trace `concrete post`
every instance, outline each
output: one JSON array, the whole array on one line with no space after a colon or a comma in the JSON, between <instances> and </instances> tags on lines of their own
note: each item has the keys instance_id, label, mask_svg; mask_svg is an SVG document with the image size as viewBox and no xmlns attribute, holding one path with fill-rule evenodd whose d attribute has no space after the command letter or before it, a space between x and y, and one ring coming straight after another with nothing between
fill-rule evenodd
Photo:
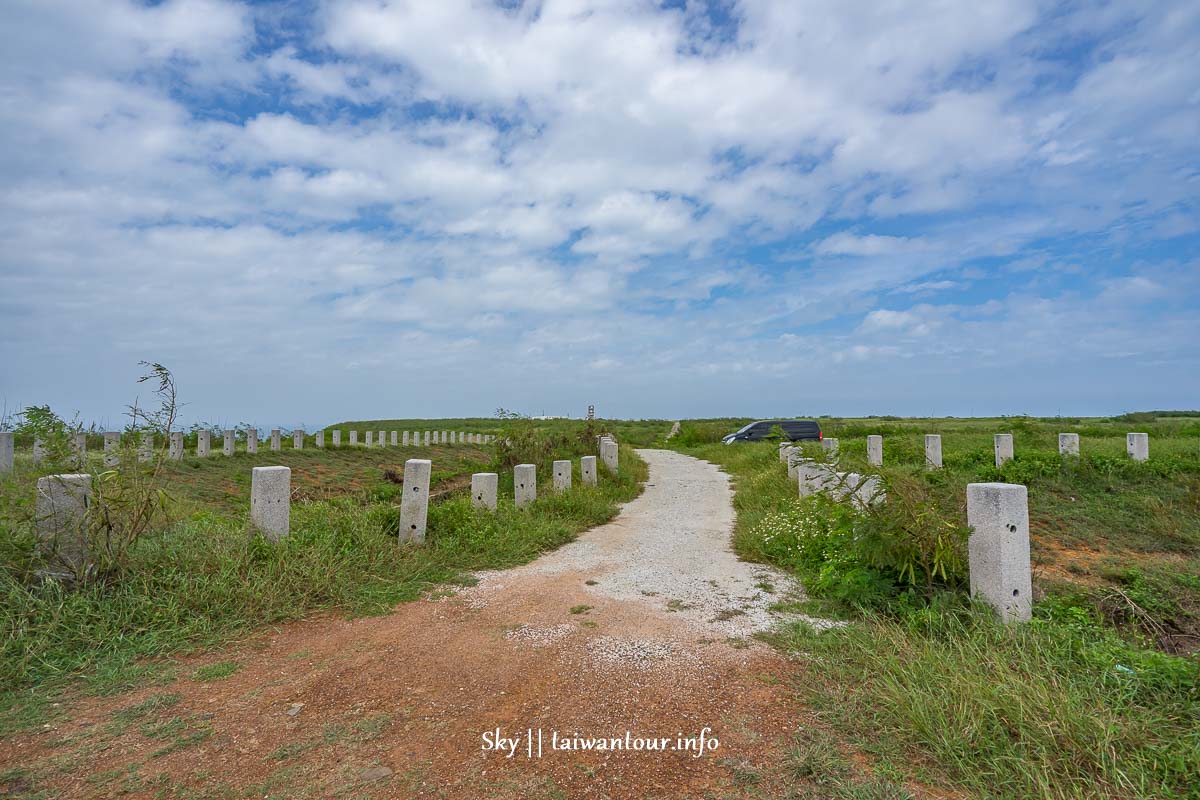
<instances>
[{"instance_id":1,"label":"concrete post","mask_svg":"<svg viewBox=\"0 0 1200 800\"><path fill-rule=\"evenodd\" d=\"M0 473L8 473L13 471L15 450L14 443L14 434L10 431L0 431Z\"/></svg>"},{"instance_id":2,"label":"concrete post","mask_svg":"<svg viewBox=\"0 0 1200 800\"><path fill-rule=\"evenodd\" d=\"M425 541L426 534L431 468L431 461L427 459L408 459L405 463L403 479L403 491L401 503L399 538L400 542L411 542L422 545Z\"/></svg>"},{"instance_id":3,"label":"concrete post","mask_svg":"<svg viewBox=\"0 0 1200 800\"><path fill-rule=\"evenodd\" d=\"M555 491L565 491L570 489L572 485L572 462L569 460L555 460L553 463L553 487Z\"/></svg>"},{"instance_id":4,"label":"concrete post","mask_svg":"<svg viewBox=\"0 0 1200 800\"><path fill-rule=\"evenodd\" d=\"M925 437L925 457L926 467L930 469L939 469L943 467L942 452L942 439L940 435L932 434L927 434Z\"/></svg>"},{"instance_id":5,"label":"concrete post","mask_svg":"<svg viewBox=\"0 0 1200 800\"><path fill-rule=\"evenodd\" d=\"M252 468L251 505L251 522L269 541L277 541L290 533L290 468L282 466L268 466Z\"/></svg>"},{"instance_id":6,"label":"concrete post","mask_svg":"<svg viewBox=\"0 0 1200 800\"><path fill-rule=\"evenodd\" d=\"M527 505L536 499L536 466L532 464L515 465L514 472L514 493L515 505L519 508Z\"/></svg>"},{"instance_id":7,"label":"concrete post","mask_svg":"<svg viewBox=\"0 0 1200 800\"><path fill-rule=\"evenodd\" d=\"M259 442L258 435L258 430L255 426L247 430L247 440L246 451L250 454L257 454Z\"/></svg>"},{"instance_id":8,"label":"concrete post","mask_svg":"<svg viewBox=\"0 0 1200 800\"><path fill-rule=\"evenodd\" d=\"M365 446L369 448L374 446L374 431L369 430L365 432Z\"/></svg>"},{"instance_id":9,"label":"concrete post","mask_svg":"<svg viewBox=\"0 0 1200 800\"><path fill-rule=\"evenodd\" d=\"M336 429L331 432L331 441L332 447L337 448L341 448L341 433L342 433L340 429Z\"/></svg>"},{"instance_id":10,"label":"concrete post","mask_svg":"<svg viewBox=\"0 0 1200 800\"><path fill-rule=\"evenodd\" d=\"M399 443L399 436L398 431L390 431L391 443L392 446L397 446Z\"/></svg>"},{"instance_id":11,"label":"concrete post","mask_svg":"<svg viewBox=\"0 0 1200 800\"><path fill-rule=\"evenodd\" d=\"M410 432L406 430L402 432L402 445L406 447L410 446Z\"/></svg>"},{"instance_id":12,"label":"concrete post","mask_svg":"<svg viewBox=\"0 0 1200 800\"><path fill-rule=\"evenodd\" d=\"M790 480L798 480L798 467L802 459L802 452L800 447L790 446L785 449L788 476Z\"/></svg>"},{"instance_id":13,"label":"concrete post","mask_svg":"<svg viewBox=\"0 0 1200 800\"><path fill-rule=\"evenodd\" d=\"M316 448L324 449L325 443L325 431L321 430L314 434L314 443Z\"/></svg>"},{"instance_id":14,"label":"concrete post","mask_svg":"<svg viewBox=\"0 0 1200 800\"><path fill-rule=\"evenodd\" d=\"M357 446L358 442L358 430L351 430L349 433L349 446Z\"/></svg>"},{"instance_id":15,"label":"concrete post","mask_svg":"<svg viewBox=\"0 0 1200 800\"><path fill-rule=\"evenodd\" d=\"M303 449L305 436L305 431L301 429L293 430L293 449L298 450Z\"/></svg>"},{"instance_id":16,"label":"concrete post","mask_svg":"<svg viewBox=\"0 0 1200 800\"><path fill-rule=\"evenodd\" d=\"M184 454L184 437L182 432L171 432L169 436L169 459L179 461L183 460Z\"/></svg>"},{"instance_id":17,"label":"concrete post","mask_svg":"<svg viewBox=\"0 0 1200 800\"><path fill-rule=\"evenodd\" d=\"M882 466L883 462L883 437L880 435L869 435L867 438L867 460L870 465L875 466Z\"/></svg>"},{"instance_id":18,"label":"concrete post","mask_svg":"<svg viewBox=\"0 0 1200 800\"><path fill-rule=\"evenodd\" d=\"M442 431L441 440L442 444L447 444L449 441L448 437L449 433L446 431Z\"/></svg>"},{"instance_id":19,"label":"concrete post","mask_svg":"<svg viewBox=\"0 0 1200 800\"><path fill-rule=\"evenodd\" d=\"M424 447L430 446L431 442L431 432L427 430L423 432Z\"/></svg>"},{"instance_id":20,"label":"concrete post","mask_svg":"<svg viewBox=\"0 0 1200 800\"><path fill-rule=\"evenodd\" d=\"M495 511L497 505L498 473L474 473L472 477L471 485L472 499L472 505L476 508L482 508Z\"/></svg>"},{"instance_id":21,"label":"concrete post","mask_svg":"<svg viewBox=\"0 0 1200 800\"><path fill-rule=\"evenodd\" d=\"M1080 452L1079 447L1079 435L1074 433L1060 433L1058 436L1058 444L1060 455L1065 456L1079 456Z\"/></svg>"},{"instance_id":22,"label":"concrete post","mask_svg":"<svg viewBox=\"0 0 1200 800\"><path fill-rule=\"evenodd\" d=\"M73 436L72 443L73 449L80 464L84 463L86 459L87 449L87 437L85 433L77 433Z\"/></svg>"},{"instance_id":23,"label":"concrete post","mask_svg":"<svg viewBox=\"0 0 1200 800\"><path fill-rule=\"evenodd\" d=\"M33 443L32 460L34 464L40 463L45 457L45 446L41 439L35 438Z\"/></svg>"},{"instance_id":24,"label":"concrete post","mask_svg":"<svg viewBox=\"0 0 1200 800\"><path fill-rule=\"evenodd\" d=\"M103 434L104 464L105 468L112 468L118 466L120 461L119 451L120 447L121 436L121 432L106 432ZM0 471L4 470L0 465Z\"/></svg>"},{"instance_id":25,"label":"concrete post","mask_svg":"<svg viewBox=\"0 0 1200 800\"><path fill-rule=\"evenodd\" d=\"M826 438L822 440L822 447L825 452L835 456L838 454L839 448L839 442L838 438Z\"/></svg>"},{"instance_id":26,"label":"concrete post","mask_svg":"<svg viewBox=\"0 0 1200 800\"><path fill-rule=\"evenodd\" d=\"M1134 460L1139 461L1148 461L1149 451L1148 433L1127 433L1126 447L1128 456Z\"/></svg>"},{"instance_id":27,"label":"concrete post","mask_svg":"<svg viewBox=\"0 0 1200 800\"><path fill-rule=\"evenodd\" d=\"M211 449L211 432L207 430L201 430L197 432L196 456L201 457L209 457Z\"/></svg>"},{"instance_id":28,"label":"concrete post","mask_svg":"<svg viewBox=\"0 0 1200 800\"><path fill-rule=\"evenodd\" d=\"M1013 442L1013 438L1011 434L994 434L995 465L998 467L1002 465L1013 458L1014 453Z\"/></svg>"},{"instance_id":29,"label":"concrete post","mask_svg":"<svg viewBox=\"0 0 1200 800\"><path fill-rule=\"evenodd\" d=\"M227 429L223 431L223 454L226 456L233 456L235 452L235 431Z\"/></svg>"},{"instance_id":30,"label":"concrete post","mask_svg":"<svg viewBox=\"0 0 1200 800\"><path fill-rule=\"evenodd\" d=\"M600 455L601 459L610 473L614 474L618 474L618 444L614 441L609 440L602 443Z\"/></svg>"},{"instance_id":31,"label":"concrete post","mask_svg":"<svg viewBox=\"0 0 1200 800\"><path fill-rule=\"evenodd\" d=\"M380 429L377 436L377 447L386 447L386 432Z\"/></svg>"},{"instance_id":32,"label":"concrete post","mask_svg":"<svg viewBox=\"0 0 1200 800\"><path fill-rule=\"evenodd\" d=\"M798 497L806 497L824 489L829 472L828 468L811 460L804 459L797 466L796 472L798 487Z\"/></svg>"},{"instance_id":33,"label":"concrete post","mask_svg":"<svg viewBox=\"0 0 1200 800\"><path fill-rule=\"evenodd\" d=\"M36 485L35 528L38 550L46 557L54 571L68 570L73 576L81 575L89 555L86 516L92 485L92 476L88 474L62 474L39 478Z\"/></svg>"},{"instance_id":34,"label":"concrete post","mask_svg":"<svg viewBox=\"0 0 1200 800\"><path fill-rule=\"evenodd\" d=\"M141 433L139 443L138 458L139 462L147 462L152 460L154 456L155 445L153 433Z\"/></svg>"},{"instance_id":35,"label":"concrete post","mask_svg":"<svg viewBox=\"0 0 1200 800\"><path fill-rule=\"evenodd\" d=\"M281 451L281 433L280 429L272 429L270 433L270 449L273 451Z\"/></svg>"},{"instance_id":36,"label":"concrete post","mask_svg":"<svg viewBox=\"0 0 1200 800\"><path fill-rule=\"evenodd\" d=\"M594 486L597 485L597 456L583 456L581 459L581 480L584 485Z\"/></svg>"},{"instance_id":37,"label":"concrete post","mask_svg":"<svg viewBox=\"0 0 1200 800\"><path fill-rule=\"evenodd\" d=\"M1026 621L1031 618L1032 599L1027 488L1021 485L998 483L976 483L967 485L967 521L973 530L968 541L971 596L982 598L995 609L1004 622Z\"/></svg>"},{"instance_id":38,"label":"concrete post","mask_svg":"<svg viewBox=\"0 0 1200 800\"><path fill-rule=\"evenodd\" d=\"M779 443L778 448L779 459L781 463L787 463L787 453L790 443L786 441Z\"/></svg>"}]
</instances>

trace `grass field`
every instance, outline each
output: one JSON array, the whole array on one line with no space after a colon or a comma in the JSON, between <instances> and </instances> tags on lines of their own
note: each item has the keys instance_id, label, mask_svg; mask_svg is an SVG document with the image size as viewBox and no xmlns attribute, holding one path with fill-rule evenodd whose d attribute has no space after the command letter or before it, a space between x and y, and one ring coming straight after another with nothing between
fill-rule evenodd
<instances>
[{"instance_id":1,"label":"grass field","mask_svg":"<svg viewBox=\"0 0 1200 800\"><path fill-rule=\"evenodd\" d=\"M592 432L582 422L554 421L552 427L523 423L519 436L535 440L543 489L533 506L519 510L512 505L512 471L491 446L461 445L422 447L292 448L289 436L276 453L261 444L259 453L195 458L193 441L183 462L167 462L164 475L169 498L166 520L138 542L120 576L74 591L37 580L32 526L34 482L47 471L20 455L15 473L0 478L0 686L0 734L37 723L53 712L52 700L65 691L117 692L171 673L170 656L237 638L258 626L299 618L319 610L371 615L417 597L438 583L465 581L469 570L506 567L525 562L612 517L619 504L638 495L647 468L628 448L622 448L619 477L601 470L599 487L581 486L577 456L596 452ZM291 535L276 547L253 535L247 520L252 466L286 465L293 469ZM398 545L398 501L406 458L433 460L427 545ZM501 501L496 513L471 508L468 476L475 471L499 471ZM547 491L551 460L570 457L576 461L575 489L560 495ZM370 430L402 429L397 421L371 421ZM668 422L654 429L631 426L645 436L665 435ZM429 430L456 429L449 421L424 421ZM89 469L100 470L100 453L92 451ZM457 429L486 433L480 424Z\"/></svg>"},{"instance_id":2,"label":"grass field","mask_svg":"<svg viewBox=\"0 0 1200 800\"><path fill-rule=\"evenodd\" d=\"M796 572L816 599L806 610L846 617L850 625L820 634L800 624L773 641L810 664L796 690L849 740L876 760L877 770L984 797L1183 797L1200 793L1200 623L1200 420L1184 418L1117 420L1020 420L821 419L824 434L839 438L842 470L880 473L889 487L889 510L855 519L821 499L800 501L773 444L712 444L742 420L686 421L671 446L720 464L736 478L736 549L745 558L773 563ZM965 599L965 563L954 564L931 591L900 578L894 559L913 531L938 523L965 528L965 486L969 481L1023 482L1029 489L1036 600L1034 623L1006 629ZM1151 460L1141 465L1124 457L1124 433L1136 430L1150 433ZM923 434L942 434L945 468L932 473L924 468ZM1017 457L1000 469L993 464L992 434L1013 433ZM1080 432L1082 457L1065 463L1056 450L1058 432ZM865 464L865 436L884 434L884 467L878 471ZM824 520L825 530L846 530L845 537L813 535L812 519Z\"/></svg>"}]
</instances>

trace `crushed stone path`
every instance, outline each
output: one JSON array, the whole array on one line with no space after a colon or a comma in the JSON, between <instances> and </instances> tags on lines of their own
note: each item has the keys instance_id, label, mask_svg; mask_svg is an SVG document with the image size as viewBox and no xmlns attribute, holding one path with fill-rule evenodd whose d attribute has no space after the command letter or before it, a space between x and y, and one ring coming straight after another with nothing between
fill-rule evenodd
<instances>
[{"instance_id":1,"label":"crushed stone path","mask_svg":"<svg viewBox=\"0 0 1200 800\"><path fill-rule=\"evenodd\" d=\"M48 780L54 797L153 796L266 796L270 797L607 798L750 797L779 796L787 785L786 751L806 718L786 680L799 668L751 636L776 622L769 607L798 589L786 575L736 559L730 544L734 516L729 478L713 465L672 451L640 450L650 469L645 491L610 522L526 566L481 574L477 586L400 606L386 616L353 620L325 617L282 626L230 649L181 662L174 683L115 698L85 699L43 733L0 741L0 764L70 763ZM204 731L197 743L171 749L142 725L112 726L115 712L157 695L176 695L170 712L184 731ZM627 738L669 740L669 750L552 750L553 738ZM226 680L201 683L188 678L199 665L231 660L242 666ZM697 737L706 729L710 748L702 754L678 749L680 738ZM511 756L483 748L498 728L502 739L518 739ZM62 743L78 744L68 755Z\"/></svg>"}]
</instances>

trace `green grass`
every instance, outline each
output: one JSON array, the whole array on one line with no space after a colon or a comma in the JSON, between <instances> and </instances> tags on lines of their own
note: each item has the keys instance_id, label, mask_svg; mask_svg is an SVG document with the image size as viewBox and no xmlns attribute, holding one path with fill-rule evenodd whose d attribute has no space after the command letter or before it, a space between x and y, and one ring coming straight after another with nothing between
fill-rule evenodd
<instances>
[{"instance_id":1,"label":"green grass","mask_svg":"<svg viewBox=\"0 0 1200 800\"><path fill-rule=\"evenodd\" d=\"M178 498L176 519L141 540L119 579L73 591L33 580L32 533L27 504L13 503L0 513L0 628L3 634L0 673L0 734L41 722L63 691L119 692L171 674L171 662L160 658L230 641L262 625L297 619L320 609L334 609L357 615L382 613L442 582L465 582L466 571L514 566L573 539L578 533L612 518L619 504L640 494L647 467L627 448L621 448L619 477L601 470L599 486L544 493L529 508L517 510L511 501L511 474L503 480L501 500L496 513L472 508L466 475L484 466L465 445L434 452L436 474L446 464L445 490L430 505L426 546L398 545L398 508L385 478L364 479L364 486L311 499L302 495L292 503L291 535L276 546L251 533L247 523L246 487L235 479L240 473L248 477L252 456L214 456L193 468L187 460L171 474L171 490ZM372 459L391 457L403 464L403 448L348 452L286 451L266 455L267 462L354 471L369 476L382 465ZM32 497L36 470L22 469L0 481L0 499ZM229 664L215 664L196 672L196 680L210 680L228 674ZM213 490L231 480L238 493L231 500ZM550 463L539 464L539 472L548 479ZM575 455L591 451L581 442Z\"/></svg>"},{"instance_id":2,"label":"green grass","mask_svg":"<svg viewBox=\"0 0 1200 800\"><path fill-rule=\"evenodd\" d=\"M997 624L988 610L969 605L960 584L951 581L927 599L921 587L889 594L871 611L818 599L803 609L808 613L836 612L851 624L821 633L799 624L772 642L809 663L795 689L843 737L868 754L918 779L977 797L1200 797L1200 661L1196 657L1200 575L1200 432L1195 419L1168 418L1127 423L1113 420L821 420L824 431L840 440L842 470L880 472L896 500L916 491L947 516L965 522L965 485L974 481L1015 481L1029 486L1032 549L1035 566L1035 621L1010 628ZM846 553L826 553L823 569L801 569L763 535L799 501L772 443L727 446L710 443L736 427L736 421L686 423L672 446L722 465L735 478L737 521L733 546L742 557L790 568L819 595ZM803 747L796 768L819 782L818 773L828 775L830 796L893 796L894 785L854 783L838 765ZM1151 433L1151 461L1140 465L1124 457L1125 430ZM924 469L923 433L942 433L945 468L933 474ZM1013 432L1017 458L1000 469L993 465L992 433ZM1081 432L1082 459L1065 462L1057 454L1057 432ZM865 464L865 435L885 435L885 468L876 471Z\"/></svg>"}]
</instances>

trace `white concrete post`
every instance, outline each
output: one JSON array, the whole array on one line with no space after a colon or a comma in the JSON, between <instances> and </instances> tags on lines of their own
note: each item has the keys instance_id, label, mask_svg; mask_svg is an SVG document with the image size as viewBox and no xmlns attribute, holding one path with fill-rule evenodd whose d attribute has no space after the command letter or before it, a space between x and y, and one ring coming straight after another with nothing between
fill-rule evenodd
<instances>
[{"instance_id":1,"label":"white concrete post","mask_svg":"<svg viewBox=\"0 0 1200 800\"><path fill-rule=\"evenodd\" d=\"M608 440L601 443L601 450L600 455L601 459L610 473L614 474L618 474L618 465L619 461L618 450L618 444L614 441Z\"/></svg>"},{"instance_id":2,"label":"white concrete post","mask_svg":"<svg viewBox=\"0 0 1200 800\"><path fill-rule=\"evenodd\" d=\"M374 431L370 430L365 431L365 446L369 448L370 447L374 446Z\"/></svg>"},{"instance_id":3,"label":"white concrete post","mask_svg":"<svg viewBox=\"0 0 1200 800\"><path fill-rule=\"evenodd\" d=\"M778 452L780 463L787 463L787 452L790 445L787 441L778 443Z\"/></svg>"},{"instance_id":4,"label":"white concrete post","mask_svg":"<svg viewBox=\"0 0 1200 800\"><path fill-rule=\"evenodd\" d=\"M39 550L58 569L67 568L75 575L81 574L88 556L86 516L92 485L92 476L88 474L62 474L39 478L36 485L35 530Z\"/></svg>"},{"instance_id":5,"label":"white concrete post","mask_svg":"<svg viewBox=\"0 0 1200 800\"><path fill-rule=\"evenodd\" d=\"M336 429L331 432L331 441L332 447L337 448L341 448L341 433L342 433L340 429Z\"/></svg>"},{"instance_id":6,"label":"white concrete post","mask_svg":"<svg viewBox=\"0 0 1200 800\"><path fill-rule=\"evenodd\" d=\"M8 473L13 471L14 467L15 450L14 443L14 434L10 431L0 431L0 473Z\"/></svg>"},{"instance_id":7,"label":"white concrete post","mask_svg":"<svg viewBox=\"0 0 1200 800\"><path fill-rule=\"evenodd\" d=\"M258 446L259 442L258 437L258 430L255 426L247 430L247 444L246 449L248 454L256 454L258 451Z\"/></svg>"},{"instance_id":8,"label":"white concrete post","mask_svg":"<svg viewBox=\"0 0 1200 800\"><path fill-rule=\"evenodd\" d=\"M1011 434L994 434L995 465L998 467L1002 465L1013 458L1014 453L1013 438Z\"/></svg>"},{"instance_id":9,"label":"white concrete post","mask_svg":"<svg viewBox=\"0 0 1200 800\"><path fill-rule=\"evenodd\" d=\"M154 438L154 434L150 433L141 433L139 442L138 459L141 462L147 462L153 459L155 447Z\"/></svg>"},{"instance_id":10,"label":"white concrete post","mask_svg":"<svg viewBox=\"0 0 1200 800\"><path fill-rule=\"evenodd\" d=\"M183 460L184 454L184 436L182 432L171 432L169 436L169 459L179 461Z\"/></svg>"},{"instance_id":11,"label":"white concrete post","mask_svg":"<svg viewBox=\"0 0 1200 800\"><path fill-rule=\"evenodd\" d=\"M828 468L807 459L798 464L797 469L798 497L805 497L813 494L823 489Z\"/></svg>"},{"instance_id":12,"label":"white concrete post","mask_svg":"<svg viewBox=\"0 0 1200 800\"><path fill-rule=\"evenodd\" d=\"M233 456L235 452L235 431L227 429L223 431L223 454L226 456Z\"/></svg>"},{"instance_id":13,"label":"white concrete post","mask_svg":"<svg viewBox=\"0 0 1200 800\"><path fill-rule=\"evenodd\" d=\"M790 480L798 480L798 467L802 459L801 448L794 446L790 446L785 449L788 476Z\"/></svg>"},{"instance_id":14,"label":"white concrete post","mask_svg":"<svg viewBox=\"0 0 1200 800\"><path fill-rule=\"evenodd\" d=\"M835 456L838 454L839 448L839 442L838 438L824 438L822 441L822 447L825 452Z\"/></svg>"},{"instance_id":15,"label":"white concrete post","mask_svg":"<svg viewBox=\"0 0 1200 800\"><path fill-rule=\"evenodd\" d=\"M555 491L565 491L570 489L572 485L572 462L569 460L555 460L553 463L553 487Z\"/></svg>"},{"instance_id":16,"label":"white concrete post","mask_svg":"<svg viewBox=\"0 0 1200 800\"><path fill-rule=\"evenodd\" d=\"M290 468L281 466L252 467L251 506L251 522L269 541L277 541L290 533Z\"/></svg>"},{"instance_id":17,"label":"white concrete post","mask_svg":"<svg viewBox=\"0 0 1200 800\"><path fill-rule=\"evenodd\" d=\"M514 493L515 505L519 508L527 505L536 499L536 466L532 464L515 465L514 472Z\"/></svg>"},{"instance_id":18,"label":"white concrete post","mask_svg":"<svg viewBox=\"0 0 1200 800\"><path fill-rule=\"evenodd\" d=\"M325 445L325 431L321 430L314 434L314 443L316 448L324 449Z\"/></svg>"},{"instance_id":19,"label":"white concrete post","mask_svg":"<svg viewBox=\"0 0 1200 800\"><path fill-rule=\"evenodd\" d=\"M490 510L495 510L497 506L498 473L474 473L471 479L472 505L476 508L482 508Z\"/></svg>"},{"instance_id":20,"label":"white concrete post","mask_svg":"<svg viewBox=\"0 0 1200 800\"><path fill-rule=\"evenodd\" d=\"M273 451L281 451L281 433L280 429L272 429L270 433L270 449Z\"/></svg>"},{"instance_id":21,"label":"white concrete post","mask_svg":"<svg viewBox=\"0 0 1200 800\"><path fill-rule=\"evenodd\" d=\"M72 443L73 449L80 464L84 463L86 459L87 449L87 437L85 433L78 433L73 436Z\"/></svg>"},{"instance_id":22,"label":"white concrete post","mask_svg":"<svg viewBox=\"0 0 1200 800\"><path fill-rule=\"evenodd\" d=\"M211 433L207 430L201 430L197 432L196 456L201 457L209 457L211 450Z\"/></svg>"},{"instance_id":23,"label":"white concrete post","mask_svg":"<svg viewBox=\"0 0 1200 800\"><path fill-rule=\"evenodd\" d=\"M403 491L401 503L399 538L400 542L411 542L422 545L425 541L426 534L431 468L431 461L427 459L408 459L405 463L403 479Z\"/></svg>"},{"instance_id":24,"label":"white concrete post","mask_svg":"<svg viewBox=\"0 0 1200 800\"><path fill-rule=\"evenodd\" d=\"M293 430L293 449L298 450L303 449L305 435L305 431L301 429Z\"/></svg>"},{"instance_id":25,"label":"white concrete post","mask_svg":"<svg viewBox=\"0 0 1200 800\"><path fill-rule=\"evenodd\" d=\"M925 437L925 457L926 467L930 469L939 469L943 467L942 452L942 436L934 434L927 434Z\"/></svg>"},{"instance_id":26,"label":"white concrete post","mask_svg":"<svg viewBox=\"0 0 1200 800\"><path fill-rule=\"evenodd\" d=\"M358 442L358 430L351 430L349 433L349 446L357 446Z\"/></svg>"},{"instance_id":27,"label":"white concrete post","mask_svg":"<svg viewBox=\"0 0 1200 800\"><path fill-rule=\"evenodd\" d=\"M447 431L441 431L441 444L447 444L449 440L448 438L449 434Z\"/></svg>"},{"instance_id":28,"label":"white concrete post","mask_svg":"<svg viewBox=\"0 0 1200 800\"><path fill-rule=\"evenodd\" d=\"M121 432L106 432L103 434L104 466L107 468L112 468L119 465L120 458L119 453L121 436ZM0 472L4 468L0 465Z\"/></svg>"},{"instance_id":29,"label":"white concrete post","mask_svg":"<svg viewBox=\"0 0 1200 800\"><path fill-rule=\"evenodd\" d=\"M379 430L377 437L377 446L382 447L386 447L386 431Z\"/></svg>"},{"instance_id":30,"label":"white concrete post","mask_svg":"<svg viewBox=\"0 0 1200 800\"><path fill-rule=\"evenodd\" d=\"M867 460L870 465L877 466L882 466L883 462L883 437L880 435L869 435L867 438Z\"/></svg>"},{"instance_id":31,"label":"white concrete post","mask_svg":"<svg viewBox=\"0 0 1200 800\"><path fill-rule=\"evenodd\" d=\"M391 445L396 447L399 443L399 436L398 431L390 431Z\"/></svg>"},{"instance_id":32,"label":"white concrete post","mask_svg":"<svg viewBox=\"0 0 1200 800\"><path fill-rule=\"evenodd\" d=\"M423 432L423 438L424 446L426 447L430 446L431 442L431 432L427 430Z\"/></svg>"},{"instance_id":33,"label":"white concrete post","mask_svg":"<svg viewBox=\"0 0 1200 800\"><path fill-rule=\"evenodd\" d=\"M1080 454L1079 443L1079 435L1074 433L1060 433L1058 436L1058 444L1060 455L1067 456L1077 456Z\"/></svg>"},{"instance_id":34,"label":"white concrete post","mask_svg":"<svg viewBox=\"0 0 1200 800\"><path fill-rule=\"evenodd\" d=\"M597 456L583 456L580 461L581 463L581 480L584 485L594 486L597 485Z\"/></svg>"},{"instance_id":35,"label":"white concrete post","mask_svg":"<svg viewBox=\"0 0 1200 800\"><path fill-rule=\"evenodd\" d=\"M1148 433L1127 433L1126 447L1128 456L1132 459L1138 461L1148 461L1149 451Z\"/></svg>"},{"instance_id":36,"label":"white concrete post","mask_svg":"<svg viewBox=\"0 0 1200 800\"><path fill-rule=\"evenodd\" d=\"M1027 488L1021 485L998 483L975 483L967 485L967 521L973 530L968 541L971 596L982 598L995 609L1003 622L1026 621L1031 618L1032 598Z\"/></svg>"}]
</instances>

